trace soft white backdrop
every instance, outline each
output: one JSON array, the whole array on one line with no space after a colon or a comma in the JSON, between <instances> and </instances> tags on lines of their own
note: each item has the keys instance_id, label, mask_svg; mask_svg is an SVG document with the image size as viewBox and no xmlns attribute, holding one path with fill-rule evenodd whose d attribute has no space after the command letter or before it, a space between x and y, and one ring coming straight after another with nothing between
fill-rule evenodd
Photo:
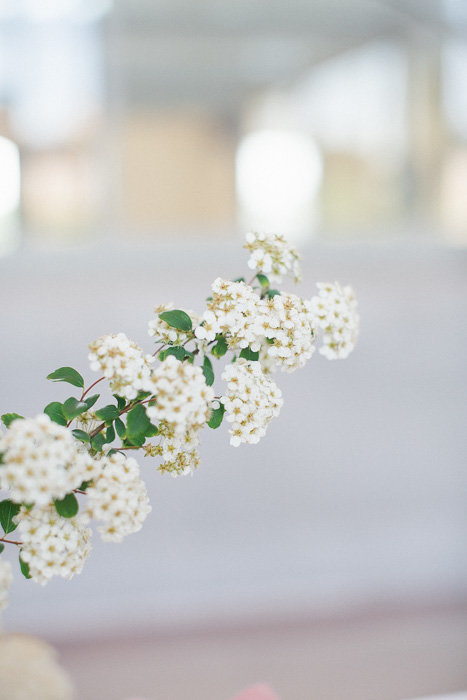
<instances>
[{"instance_id":1,"label":"soft white backdrop","mask_svg":"<svg viewBox=\"0 0 467 700\"><path fill-rule=\"evenodd\" d=\"M205 430L202 439L202 464L193 478L174 479L159 475L150 459L140 459L154 508L142 531L120 545L102 544L95 536L93 552L82 574L71 582L55 581L44 588L16 578L5 620L7 627L65 640L194 624L295 615L325 615L356 609L398 604L453 602L464 598L467 582L465 491L466 405L465 401L466 289L466 253L430 244L400 242L389 245L326 246L322 243L306 250L301 295L312 296L315 281L352 282L359 298L362 321L361 339L355 352L346 362L328 362L317 353L302 372L276 375L286 398L282 413L258 446L230 448L225 426L217 431ZM98 378L87 369L87 342L104 333L123 331L150 350L146 327L154 306L165 301L200 310L214 276L236 277L247 270L240 243L202 243L124 247L116 244L57 253L24 251L0 262L1 334L0 409L34 416L52 399L64 400L74 389L44 380L47 373L62 365L73 365L89 379Z\"/></svg>"}]
</instances>

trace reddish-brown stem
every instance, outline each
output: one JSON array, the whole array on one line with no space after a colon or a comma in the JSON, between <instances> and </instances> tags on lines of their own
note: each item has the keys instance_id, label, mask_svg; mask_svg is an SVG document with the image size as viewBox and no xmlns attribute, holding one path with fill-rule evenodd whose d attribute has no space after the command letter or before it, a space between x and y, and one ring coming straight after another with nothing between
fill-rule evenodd
<instances>
[{"instance_id":1,"label":"reddish-brown stem","mask_svg":"<svg viewBox=\"0 0 467 700\"><path fill-rule=\"evenodd\" d=\"M149 403L152 399L152 397L149 398L142 401L131 402L126 406L119 412L119 416L127 412L136 406L141 404ZM94 437L106 427L106 423L103 422L93 430L90 434L90 440Z\"/></svg>"},{"instance_id":2,"label":"reddish-brown stem","mask_svg":"<svg viewBox=\"0 0 467 700\"><path fill-rule=\"evenodd\" d=\"M81 396L80 400L81 402L84 398L94 386L105 379L105 377L101 377L92 384L84 391L83 392Z\"/></svg>"},{"instance_id":3,"label":"reddish-brown stem","mask_svg":"<svg viewBox=\"0 0 467 700\"><path fill-rule=\"evenodd\" d=\"M87 495L87 492L79 489L74 489L73 492L76 493L80 494Z\"/></svg>"},{"instance_id":4,"label":"reddish-brown stem","mask_svg":"<svg viewBox=\"0 0 467 700\"><path fill-rule=\"evenodd\" d=\"M0 542L5 543L11 544L19 546L23 545L22 544L22 542L10 540L3 537L1 539L0 537Z\"/></svg>"}]
</instances>

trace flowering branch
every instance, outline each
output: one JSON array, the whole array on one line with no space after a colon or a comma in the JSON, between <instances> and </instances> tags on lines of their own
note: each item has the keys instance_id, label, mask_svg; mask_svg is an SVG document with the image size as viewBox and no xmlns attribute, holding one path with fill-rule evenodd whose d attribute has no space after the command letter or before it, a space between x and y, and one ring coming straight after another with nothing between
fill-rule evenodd
<instances>
[{"instance_id":1,"label":"flowering branch","mask_svg":"<svg viewBox=\"0 0 467 700\"><path fill-rule=\"evenodd\" d=\"M90 370L103 374L86 388L83 376L72 367L61 367L47 376L51 381L63 382L78 389L78 395L49 403L36 418L25 418L13 412L1 416L7 431L0 435L0 488L8 493L0 503L0 555L6 543L20 547L20 567L23 575L45 585L55 574L69 578L80 572L90 552L93 520L103 540L117 542L140 529L151 509L145 484L133 454L141 449L146 457L158 459L158 470L176 476L193 473L199 463L200 433L205 427L216 429L227 420L231 446L256 443L264 436L271 420L279 415L283 403L282 394L273 377L276 371L291 372L302 367L313 356L319 332L323 338L320 353L329 359L347 358L356 343L359 321L352 289L335 284L318 284L318 293L309 300L275 289L285 275L300 278L298 252L282 237L248 233L245 248L250 252L248 267L254 271L251 281L214 279L202 315L176 308L169 304L157 307L147 329L157 348L149 355L122 333L102 336L89 345ZM11 564L0 556L0 609L5 606L11 578ZM106 378L115 400L107 405L99 405L100 395L90 391ZM225 383L214 390L216 362L226 362L220 378ZM9 534L18 529L22 540L10 539ZM76 496L87 495L80 503Z\"/></svg>"}]
</instances>

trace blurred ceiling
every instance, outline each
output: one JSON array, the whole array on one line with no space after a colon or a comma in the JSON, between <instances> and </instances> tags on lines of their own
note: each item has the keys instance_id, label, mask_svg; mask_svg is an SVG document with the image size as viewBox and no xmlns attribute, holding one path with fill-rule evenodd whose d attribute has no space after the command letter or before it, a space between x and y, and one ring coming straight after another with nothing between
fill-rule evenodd
<instances>
[{"instance_id":1,"label":"blurred ceiling","mask_svg":"<svg viewBox=\"0 0 467 700\"><path fill-rule=\"evenodd\" d=\"M287 86L314 65L342 52L378 38L396 38L410 42L415 34L430 40L446 33L463 38L467 37L467 2L463 0L286 0L199 0L114 0L112 11L109 15L106 34L106 53L111 97L113 87L124 93L129 103L143 105L193 103L224 110L232 110L248 96L269 87Z\"/></svg>"}]
</instances>

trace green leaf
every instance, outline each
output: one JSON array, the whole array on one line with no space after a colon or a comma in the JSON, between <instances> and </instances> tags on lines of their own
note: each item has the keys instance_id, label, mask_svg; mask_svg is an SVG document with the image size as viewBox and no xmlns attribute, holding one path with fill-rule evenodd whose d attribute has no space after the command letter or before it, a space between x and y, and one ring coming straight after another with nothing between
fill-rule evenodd
<instances>
[{"instance_id":1,"label":"green leaf","mask_svg":"<svg viewBox=\"0 0 467 700\"><path fill-rule=\"evenodd\" d=\"M53 372L47 376L47 379L58 382L63 381L71 384L77 387L84 388L84 380L82 376L74 369L70 367L61 367Z\"/></svg>"},{"instance_id":2,"label":"green leaf","mask_svg":"<svg viewBox=\"0 0 467 700\"><path fill-rule=\"evenodd\" d=\"M224 405L221 402L218 409L213 409L211 415L210 419L207 424L211 428L216 429L221 425L225 411Z\"/></svg>"},{"instance_id":3,"label":"green leaf","mask_svg":"<svg viewBox=\"0 0 467 700\"><path fill-rule=\"evenodd\" d=\"M20 419L24 419L24 417L16 413L6 413L1 416L1 419L7 429L10 425L14 420Z\"/></svg>"},{"instance_id":4,"label":"green leaf","mask_svg":"<svg viewBox=\"0 0 467 700\"><path fill-rule=\"evenodd\" d=\"M79 490L82 491L86 491L88 487L92 484L92 481L83 481L79 487Z\"/></svg>"},{"instance_id":5,"label":"green leaf","mask_svg":"<svg viewBox=\"0 0 467 700\"><path fill-rule=\"evenodd\" d=\"M145 436L148 437L153 437L157 435L158 435L159 431L158 432L158 427L150 423L149 427L148 428L145 432Z\"/></svg>"},{"instance_id":6,"label":"green leaf","mask_svg":"<svg viewBox=\"0 0 467 700\"><path fill-rule=\"evenodd\" d=\"M270 282L267 276L261 273L257 273L256 277L260 284L264 289L266 289L270 286Z\"/></svg>"},{"instance_id":7,"label":"green leaf","mask_svg":"<svg viewBox=\"0 0 467 700\"><path fill-rule=\"evenodd\" d=\"M96 434L91 440L91 447L98 452L99 452L103 449L102 448L105 443L105 438L103 434L101 433Z\"/></svg>"},{"instance_id":8,"label":"green leaf","mask_svg":"<svg viewBox=\"0 0 467 700\"><path fill-rule=\"evenodd\" d=\"M86 443L90 443L90 438L89 434L82 430L78 429L74 429L71 431L74 437L82 442Z\"/></svg>"},{"instance_id":9,"label":"green leaf","mask_svg":"<svg viewBox=\"0 0 467 700\"><path fill-rule=\"evenodd\" d=\"M107 429L105 439L106 439L106 443L112 443L115 439L115 430L114 428L111 424Z\"/></svg>"},{"instance_id":10,"label":"green leaf","mask_svg":"<svg viewBox=\"0 0 467 700\"><path fill-rule=\"evenodd\" d=\"M51 420L62 426L66 426L67 420L64 414L62 404L58 402L50 402L44 409L44 413L48 415Z\"/></svg>"},{"instance_id":11,"label":"green leaf","mask_svg":"<svg viewBox=\"0 0 467 700\"><path fill-rule=\"evenodd\" d=\"M117 453L119 450L112 448L109 451L108 449L107 456L109 456L109 457ZM123 454L122 452L119 453Z\"/></svg>"},{"instance_id":12,"label":"green leaf","mask_svg":"<svg viewBox=\"0 0 467 700\"><path fill-rule=\"evenodd\" d=\"M134 436L131 438L126 438L126 439L122 441L124 447L142 447L144 444L146 440L146 436L144 435L137 435L139 436Z\"/></svg>"},{"instance_id":13,"label":"green leaf","mask_svg":"<svg viewBox=\"0 0 467 700\"><path fill-rule=\"evenodd\" d=\"M118 435L122 440L125 438L126 432L126 428L124 422L119 418L117 418L114 423L116 431Z\"/></svg>"},{"instance_id":14,"label":"green leaf","mask_svg":"<svg viewBox=\"0 0 467 700\"><path fill-rule=\"evenodd\" d=\"M150 421L142 404L139 404L129 411L127 419L127 428L126 432L128 440L134 442L136 438L138 442L142 437L144 438L149 427Z\"/></svg>"},{"instance_id":15,"label":"green leaf","mask_svg":"<svg viewBox=\"0 0 467 700\"><path fill-rule=\"evenodd\" d=\"M259 357L259 352L252 351L249 347L245 348L241 351L239 356L247 360L254 361L258 361Z\"/></svg>"},{"instance_id":16,"label":"green leaf","mask_svg":"<svg viewBox=\"0 0 467 700\"><path fill-rule=\"evenodd\" d=\"M114 397L117 401L117 405L120 412L125 406L126 404L126 402L125 398L119 396L115 394L114 393Z\"/></svg>"},{"instance_id":17,"label":"green leaf","mask_svg":"<svg viewBox=\"0 0 467 700\"><path fill-rule=\"evenodd\" d=\"M95 412L98 419L104 421L112 421L119 417L119 411L117 407L113 405L107 405L100 409Z\"/></svg>"},{"instance_id":18,"label":"green leaf","mask_svg":"<svg viewBox=\"0 0 467 700\"><path fill-rule=\"evenodd\" d=\"M149 391L139 391L136 398L136 401L141 401L145 399L151 395L151 392Z\"/></svg>"},{"instance_id":19,"label":"green leaf","mask_svg":"<svg viewBox=\"0 0 467 700\"><path fill-rule=\"evenodd\" d=\"M233 280L233 282L245 282L245 277L238 277Z\"/></svg>"},{"instance_id":20,"label":"green leaf","mask_svg":"<svg viewBox=\"0 0 467 700\"><path fill-rule=\"evenodd\" d=\"M214 382L215 377L213 369L212 364L208 356L205 355L202 369L207 385L211 387Z\"/></svg>"},{"instance_id":21,"label":"green leaf","mask_svg":"<svg viewBox=\"0 0 467 700\"><path fill-rule=\"evenodd\" d=\"M0 453L0 465L4 464L3 457L4 453Z\"/></svg>"},{"instance_id":22,"label":"green leaf","mask_svg":"<svg viewBox=\"0 0 467 700\"><path fill-rule=\"evenodd\" d=\"M30 574L29 565L29 564L23 561L23 560L20 553L19 558L20 568L21 572L27 580L32 578Z\"/></svg>"},{"instance_id":23,"label":"green leaf","mask_svg":"<svg viewBox=\"0 0 467 700\"><path fill-rule=\"evenodd\" d=\"M217 343L212 347L211 351L213 355L217 358L219 358L225 355L228 349L227 340L222 336L220 336Z\"/></svg>"},{"instance_id":24,"label":"green leaf","mask_svg":"<svg viewBox=\"0 0 467 700\"><path fill-rule=\"evenodd\" d=\"M78 513L79 507L78 501L76 497L73 493L69 493L62 499L54 499L54 503L57 513L61 516L65 518L69 518L73 517Z\"/></svg>"},{"instance_id":25,"label":"green leaf","mask_svg":"<svg viewBox=\"0 0 467 700\"><path fill-rule=\"evenodd\" d=\"M176 329L187 332L192 330L192 321L189 315L185 312L181 310L171 310L159 313L159 318L163 320L170 326Z\"/></svg>"},{"instance_id":26,"label":"green leaf","mask_svg":"<svg viewBox=\"0 0 467 700\"><path fill-rule=\"evenodd\" d=\"M2 553L4 549L4 544L0 542L0 553Z\"/></svg>"},{"instance_id":27,"label":"green leaf","mask_svg":"<svg viewBox=\"0 0 467 700\"><path fill-rule=\"evenodd\" d=\"M16 516L20 509L20 505L15 503L8 499L0 501L0 524L2 527L5 534L12 532L16 529L17 525L13 520L14 516Z\"/></svg>"},{"instance_id":28,"label":"green leaf","mask_svg":"<svg viewBox=\"0 0 467 700\"><path fill-rule=\"evenodd\" d=\"M187 350L181 346L172 346L162 351L159 354L159 358L161 361L165 360L167 356L172 355L176 357L180 362L186 359L193 360L194 356L193 352Z\"/></svg>"},{"instance_id":29,"label":"green leaf","mask_svg":"<svg viewBox=\"0 0 467 700\"><path fill-rule=\"evenodd\" d=\"M96 394L91 396L84 399L83 400L86 404L88 410L96 403L100 396L100 394Z\"/></svg>"},{"instance_id":30,"label":"green leaf","mask_svg":"<svg viewBox=\"0 0 467 700\"><path fill-rule=\"evenodd\" d=\"M278 290L272 289L267 289L265 292L268 297L268 298L272 298L277 295L279 295L282 293Z\"/></svg>"},{"instance_id":31,"label":"green leaf","mask_svg":"<svg viewBox=\"0 0 467 700\"><path fill-rule=\"evenodd\" d=\"M68 421L73 419L82 413L87 410L87 404L84 402L79 400L74 397L71 397L63 403L62 408L63 413Z\"/></svg>"}]
</instances>

